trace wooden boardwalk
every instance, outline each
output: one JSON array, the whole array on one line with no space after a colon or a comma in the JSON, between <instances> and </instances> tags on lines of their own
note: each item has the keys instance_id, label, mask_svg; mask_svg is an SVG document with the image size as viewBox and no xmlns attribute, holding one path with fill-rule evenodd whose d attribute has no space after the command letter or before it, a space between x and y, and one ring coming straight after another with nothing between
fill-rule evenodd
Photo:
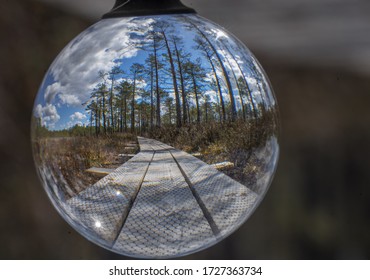
<instances>
[{"instance_id":1,"label":"wooden boardwalk","mask_svg":"<svg viewBox=\"0 0 370 280\"><path fill-rule=\"evenodd\" d=\"M108 175L75 197L68 200L66 210L72 220L82 221L78 227L95 241L117 252L136 257L155 258L165 258L183 255L211 245L229 234L242 224L246 218L256 206L258 195L246 187L220 172L213 167L190 155L158 141L139 137L140 153Z\"/></svg>"}]
</instances>

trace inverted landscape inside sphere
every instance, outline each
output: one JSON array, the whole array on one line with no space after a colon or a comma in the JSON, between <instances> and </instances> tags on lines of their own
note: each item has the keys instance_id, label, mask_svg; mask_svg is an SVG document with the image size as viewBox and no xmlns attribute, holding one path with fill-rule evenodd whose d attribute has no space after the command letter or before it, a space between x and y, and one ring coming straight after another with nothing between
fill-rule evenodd
<instances>
[{"instance_id":1,"label":"inverted landscape inside sphere","mask_svg":"<svg viewBox=\"0 0 370 280\"><path fill-rule=\"evenodd\" d=\"M264 72L254 57L241 42L218 26L196 15L166 15L102 20L85 31L70 43L52 64L41 86L34 106L32 139L36 164L48 195L56 208L65 219L87 238L104 247L119 253L136 257L166 258L188 254L210 246L235 231L251 214L266 193L276 168L279 149L277 140L278 126L278 111L274 95Z\"/></svg>"}]
</instances>

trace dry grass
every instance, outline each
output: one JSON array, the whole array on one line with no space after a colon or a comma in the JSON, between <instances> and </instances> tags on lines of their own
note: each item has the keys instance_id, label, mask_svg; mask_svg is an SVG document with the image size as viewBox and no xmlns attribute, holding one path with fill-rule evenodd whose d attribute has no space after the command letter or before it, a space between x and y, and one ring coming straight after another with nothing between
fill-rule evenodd
<instances>
[{"instance_id":1,"label":"dry grass","mask_svg":"<svg viewBox=\"0 0 370 280\"><path fill-rule=\"evenodd\" d=\"M213 164L227 161L234 164L234 168L222 170L227 175L241 183L250 187L253 189L258 177L264 168L264 163L255 156L253 151L266 145L267 140L273 136L278 134L276 120L266 113L264 118L259 119L257 123L253 121L247 122L241 121L226 123L211 123L185 126L177 129L176 126L168 126L155 130L148 136L157 139L189 153L198 153L197 157L208 164Z\"/></svg>"},{"instance_id":2,"label":"dry grass","mask_svg":"<svg viewBox=\"0 0 370 280\"><path fill-rule=\"evenodd\" d=\"M48 167L50 171L61 176L67 182L67 186L61 186L67 196L72 196L82 191L99 180L100 178L96 175L86 172L86 170L92 167L116 168L125 162L127 158L117 156L123 152L125 145L128 143L136 142L136 138L130 134L114 134L116 135L98 136L100 137L88 136L72 137L42 138L38 139L35 146L38 156L35 160ZM137 152L137 149L132 151Z\"/></svg>"}]
</instances>

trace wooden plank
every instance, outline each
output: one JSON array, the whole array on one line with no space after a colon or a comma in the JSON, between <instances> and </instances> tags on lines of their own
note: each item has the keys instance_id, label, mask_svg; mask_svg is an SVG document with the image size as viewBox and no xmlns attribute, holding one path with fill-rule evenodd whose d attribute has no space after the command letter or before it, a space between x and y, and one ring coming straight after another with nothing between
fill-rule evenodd
<instances>
[{"instance_id":1,"label":"wooden plank","mask_svg":"<svg viewBox=\"0 0 370 280\"><path fill-rule=\"evenodd\" d=\"M204 205L207 212L215 222L217 227L220 231L221 236L226 235L241 225L252 212L258 195L248 188L207 164L193 156L183 151L177 150L170 146L153 139L146 139L146 145L151 145L152 150L165 150L170 151L172 155L179 165L179 167L183 170L185 175L189 180L199 198Z\"/></svg>"},{"instance_id":2,"label":"wooden plank","mask_svg":"<svg viewBox=\"0 0 370 280\"><path fill-rule=\"evenodd\" d=\"M79 231L87 233L98 242L110 247L112 246L122 226L123 219L129 210L133 198L137 192L142 182L144 173L151 161L153 156L153 152L145 152L137 155L118 168L113 172L82 192L78 195L68 200L63 206L68 214L72 219L72 223L76 226ZM77 225L75 221L80 221Z\"/></svg>"},{"instance_id":3,"label":"wooden plank","mask_svg":"<svg viewBox=\"0 0 370 280\"><path fill-rule=\"evenodd\" d=\"M134 157L137 155L135 154L120 154L117 156L122 157Z\"/></svg>"},{"instance_id":4,"label":"wooden plank","mask_svg":"<svg viewBox=\"0 0 370 280\"><path fill-rule=\"evenodd\" d=\"M220 231L221 236L229 233L241 225L247 217L251 214L258 196L252 191L245 186L239 183L211 166L183 151L177 150L170 146L153 139L147 140L146 145L150 144L153 150L165 150L170 151L172 155L178 163L180 168L182 169L189 180L199 198L204 205L207 212L215 222L217 227Z\"/></svg>"},{"instance_id":5,"label":"wooden plank","mask_svg":"<svg viewBox=\"0 0 370 280\"><path fill-rule=\"evenodd\" d=\"M252 212L256 201L258 197L256 193L224 174L220 172L211 166L192 156L182 151L174 149L170 152L174 157L184 172L215 222L222 236L226 235L238 228Z\"/></svg>"},{"instance_id":6,"label":"wooden plank","mask_svg":"<svg viewBox=\"0 0 370 280\"><path fill-rule=\"evenodd\" d=\"M98 175L105 176L115 171L115 169L101 168L96 167L92 167L92 168L86 170L86 172L92 173Z\"/></svg>"},{"instance_id":7,"label":"wooden plank","mask_svg":"<svg viewBox=\"0 0 370 280\"><path fill-rule=\"evenodd\" d=\"M135 147L135 148L139 146L137 144L129 143L124 145L127 147Z\"/></svg>"},{"instance_id":8,"label":"wooden plank","mask_svg":"<svg viewBox=\"0 0 370 280\"><path fill-rule=\"evenodd\" d=\"M78 229L83 232L88 232L96 241L114 249L133 256L137 255L149 258L164 258L188 253L216 242L217 238L227 235L241 225L251 213L256 203L257 195L246 187L193 156L155 140L138 137L140 152L120 167L75 197L71 198L64 207L72 221L76 220L80 222Z\"/></svg>"},{"instance_id":9,"label":"wooden plank","mask_svg":"<svg viewBox=\"0 0 370 280\"><path fill-rule=\"evenodd\" d=\"M127 252L131 255L139 254L151 258L164 258L193 251L204 245L210 245L216 241L209 225L176 164L171 155L168 151L163 151L163 147L159 147L156 143L152 143L153 147L158 149L150 165L141 189L118 238L113 247L114 250Z\"/></svg>"},{"instance_id":10,"label":"wooden plank","mask_svg":"<svg viewBox=\"0 0 370 280\"><path fill-rule=\"evenodd\" d=\"M224 162L214 164L210 165L218 170L223 170L230 169L234 168L235 164L231 162L226 161Z\"/></svg>"}]
</instances>

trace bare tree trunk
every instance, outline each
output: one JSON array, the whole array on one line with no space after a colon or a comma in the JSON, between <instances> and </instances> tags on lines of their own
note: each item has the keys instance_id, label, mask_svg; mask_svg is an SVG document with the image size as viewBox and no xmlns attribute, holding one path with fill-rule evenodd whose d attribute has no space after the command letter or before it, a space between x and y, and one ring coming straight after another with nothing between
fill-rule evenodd
<instances>
[{"instance_id":1,"label":"bare tree trunk","mask_svg":"<svg viewBox=\"0 0 370 280\"><path fill-rule=\"evenodd\" d=\"M124 101L124 131L127 132L127 109L128 111L127 104L127 97L125 94Z\"/></svg>"},{"instance_id":2,"label":"bare tree trunk","mask_svg":"<svg viewBox=\"0 0 370 280\"><path fill-rule=\"evenodd\" d=\"M138 105L139 112L138 115L139 120L138 125L139 123L139 133L141 136L142 130L142 119L143 121L142 116L142 102L139 107Z\"/></svg>"},{"instance_id":3,"label":"bare tree trunk","mask_svg":"<svg viewBox=\"0 0 370 280\"><path fill-rule=\"evenodd\" d=\"M102 92L103 96L102 112L103 120L103 124L104 132L106 135L107 131L106 121L105 106L105 94L106 93Z\"/></svg>"},{"instance_id":4,"label":"bare tree trunk","mask_svg":"<svg viewBox=\"0 0 370 280\"><path fill-rule=\"evenodd\" d=\"M179 67L180 83L181 87L182 97L183 123L186 124L188 120L187 118L186 107L186 95L184 79L183 72L180 55L177 45L176 41L174 39L174 45L176 53L177 59L178 69Z\"/></svg>"},{"instance_id":5,"label":"bare tree trunk","mask_svg":"<svg viewBox=\"0 0 370 280\"><path fill-rule=\"evenodd\" d=\"M194 72L191 73L193 84L194 93L196 101L197 117L197 121L198 125L200 123L200 119L201 117L200 112L199 99L197 86L195 77Z\"/></svg>"},{"instance_id":6,"label":"bare tree trunk","mask_svg":"<svg viewBox=\"0 0 370 280\"><path fill-rule=\"evenodd\" d=\"M247 91L248 98L252 106L254 118L257 119L257 109L253 99L249 84L248 83L247 79L240 65L236 59L232 52L230 52L230 51L225 44L223 44L226 49L236 63L243 78L243 80L245 83L245 84ZM257 84L259 87L258 83L257 81Z\"/></svg>"},{"instance_id":7,"label":"bare tree trunk","mask_svg":"<svg viewBox=\"0 0 370 280\"><path fill-rule=\"evenodd\" d=\"M159 74L157 52L157 48L155 42L155 38L153 42L154 57L155 65L156 83L156 101L157 105L156 112L156 123L157 127L161 127L161 105L160 107L161 100L160 96L159 79Z\"/></svg>"},{"instance_id":8,"label":"bare tree trunk","mask_svg":"<svg viewBox=\"0 0 370 280\"><path fill-rule=\"evenodd\" d=\"M173 82L173 86L175 94L176 112L176 119L177 127L181 127L182 123L181 118L181 109L179 93L178 88L176 75L176 71L174 65L173 59L168 40L166 35L164 31L161 32L164 39L168 55L171 69L172 78Z\"/></svg>"},{"instance_id":9,"label":"bare tree trunk","mask_svg":"<svg viewBox=\"0 0 370 280\"><path fill-rule=\"evenodd\" d=\"M226 53L224 56L229 65L234 78L235 82L237 86L241 102L242 110L242 114L244 122L246 119L245 109L244 104L242 93L241 87L240 86L236 75L228 58L227 57Z\"/></svg>"},{"instance_id":10,"label":"bare tree trunk","mask_svg":"<svg viewBox=\"0 0 370 280\"><path fill-rule=\"evenodd\" d=\"M132 95L131 108L131 132L134 133L135 131L135 103L136 85L136 73L134 74L133 87Z\"/></svg>"},{"instance_id":11,"label":"bare tree trunk","mask_svg":"<svg viewBox=\"0 0 370 280\"><path fill-rule=\"evenodd\" d=\"M151 61L151 65L150 76L151 80L150 97L150 128L152 129L154 126L154 73L153 64Z\"/></svg>"},{"instance_id":12,"label":"bare tree trunk","mask_svg":"<svg viewBox=\"0 0 370 280\"><path fill-rule=\"evenodd\" d=\"M121 94L121 98L120 102L121 100L120 109L120 129L119 129L122 134L123 131L123 120L124 104L124 98L123 94L124 94L122 90Z\"/></svg>"},{"instance_id":13,"label":"bare tree trunk","mask_svg":"<svg viewBox=\"0 0 370 280\"><path fill-rule=\"evenodd\" d=\"M98 123L99 119L98 116L98 112L96 112L95 119L95 133L97 137L99 133L98 128Z\"/></svg>"},{"instance_id":14,"label":"bare tree trunk","mask_svg":"<svg viewBox=\"0 0 370 280\"><path fill-rule=\"evenodd\" d=\"M100 115L99 102L98 104L99 100L98 96L97 95L96 99L95 112L95 133L97 137L99 133L100 119Z\"/></svg>"},{"instance_id":15,"label":"bare tree trunk","mask_svg":"<svg viewBox=\"0 0 370 280\"><path fill-rule=\"evenodd\" d=\"M220 56L215 47L205 34L197 25L190 21L188 21L198 32L207 42L211 48L217 59L222 69L223 75L225 79L229 93L231 105L231 117L232 121L235 121L236 117L236 109L235 100L234 98L232 86L225 66Z\"/></svg>"},{"instance_id":16,"label":"bare tree trunk","mask_svg":"<svg viewBox=\"0 0 370 280\"><path fill-rule=\"evenodd\" d=\"M122 133L123 131L123 109L121 106L120 111L120 123L119 132Z\"/></svg>"},{"instance_id":17,"label":"bare tree trunk","mask_svg":"<svg viewBox=\"0 0 370 280\"><path fill-rule=\"evenodd\" d=\"M114 82L114 78L112 75L112 80L110 92L110 97L109 104L110 108L111 122L111 133L113 133L114 129L114 121L113 104L113 92Z\"/></svg>"},{"instance_id":18,"label":"bare tree trunk","mask_svg":"<svg viewBox=\"0 0 370 280\"><path fill-rule=\"evenodd\" d=\"M222 120L225 121L226 121L226 113L225 106L223 98L222 91L219 79L217 75L215 67L211 57L210 57L208 53L207 52L207 56L211 66L212 70L213 71L217 86L220 99L221 106L222 112Z\"/></svg>"},{"instance_id":19,"label":"bare tree trunk","mask_svg":"<svg viewBox=\"0 0 370 280\"><path fill-rule=\"evenodd\" d=\"M102 115L102 102L103 101L99 100L99 105L98 120L98 132L100 135L101 131L101 127Z\"/></svg>"},{"instance_id":20,"label":"bare tree trunk","mask_svg":"<svg viewBox=\"0 0 370 280\"><path fill-rule=\"evenodd\" d=\"M191 117L190 110L189 102L187 100L187 111L189 123L193 122L192 121Z\"/></svg>"}]
</instances>

